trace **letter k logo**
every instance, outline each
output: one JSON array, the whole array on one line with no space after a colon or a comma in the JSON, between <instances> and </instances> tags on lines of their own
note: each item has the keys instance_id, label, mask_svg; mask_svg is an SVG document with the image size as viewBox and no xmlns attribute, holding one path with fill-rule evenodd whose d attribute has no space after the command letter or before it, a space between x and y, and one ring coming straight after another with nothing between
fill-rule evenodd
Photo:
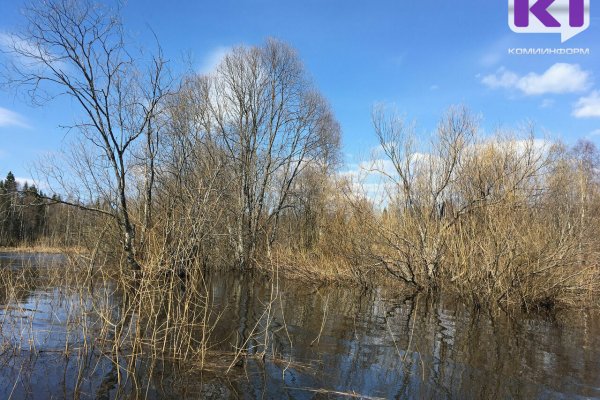
<instances>
[{"instance_id":1,"label":"letter k logo","mask_svg":"<svg viewBox=\"0 0 600 400\"><path fill-rule=\"evenodd\" d=\"M567 40L589 28L590 22L590 0L509 0L509 26L514 32L521 33L560 33L562 42Z\"/></svg>"},{"instance_id":2,"label":"letter k logo","mask_svg":"<svg viewBox=\"0 0 600 400\"><path fill-rule=\"evenodd\" d=\"M556 20L548 10L548 9L556 0L539 0L535 2L533 6L529 7L529 0L515 0L515 25L518 27L529 27L529 17L530 13L535 15L542 24L547 27L559 27L561 26L560 22Z\"/></svg>"}]
</instances>

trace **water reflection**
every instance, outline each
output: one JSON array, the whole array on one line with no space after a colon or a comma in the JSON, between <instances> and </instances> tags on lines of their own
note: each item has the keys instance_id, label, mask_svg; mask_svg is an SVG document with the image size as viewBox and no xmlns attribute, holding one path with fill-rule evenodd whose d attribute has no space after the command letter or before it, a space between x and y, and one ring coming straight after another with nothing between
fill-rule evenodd
<instances>
[{"instance_id":1,"label":"water reflection","mask_svg":"<svg viewBox=\"0 0 600 400\"><path fill-rule=\"evenodd\" d=\"M35 346L3 347L0 359L0 398L63 398L196 398L293 399L338 398L341 393L353 393L374 398L396 399L411 398L600 398L600 323L595 312L564 313L553 316L531 316L512 319L505 316L492 317L447 299L421 296L401 296L391 291L379 290L367 292L341 287L319 287L279 282L276 288L266 279L243 279L239 276L222 274L209 279L211 295L215 306L223 315L213 333L213 348L229 352L242 345L250 356L266 351L267 357L250 357L234 366L229 374L190 371L175 362L138 357L133 372L118 368L108 356L97 351L63 353L66 337L71 344L88 340L80 333L67 331L65 323L75 302L65 299L71 294L67 289L45 285L44 274L48 263L59 269L60 261L0 256L0 267L14 274L31 274L30 286L20 286L18 294L0 291L2 339L6 342L27 334ZM117 292L112 292L115 306L124 301Z\"/></svg>"}]
</instances>

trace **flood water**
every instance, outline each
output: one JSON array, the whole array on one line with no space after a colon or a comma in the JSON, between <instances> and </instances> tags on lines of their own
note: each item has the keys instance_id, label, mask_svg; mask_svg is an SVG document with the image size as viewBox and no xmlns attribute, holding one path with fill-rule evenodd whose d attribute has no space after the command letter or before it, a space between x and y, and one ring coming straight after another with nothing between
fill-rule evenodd
<instances>
[{"instance_id":1,"label":"flood water","mask_svg":"<svg viewBox=\"0 0 600 400\"><path fill-rule=\"evenodd\" d=\"M277 300L272 302L267 331L257 334L264 327L265 306L273 296L273 283L263 279L246 279L233 275L212 276L209 291L221 316L213 332L214 348L226 350L243 343L248 354L258 351L266 336L269 350L266 357L247 357L228 373L186 372L166 359L151 365L141 356L135 371L123 371L130 379L119 377L114 362L100 350L82 350L81 342L93 340L93 332L70 331L68 322L74 315L91 320L97 317L90 310L78 314L74 308L85 308L86 299L70 299L69 288L49 284L46 275L52 268L60 268L64 260L61 256L2 254L0 266L5 274L28 277L29 284L11 288L0 288L0 398L31 399L69 398L166 398L317 399L342 398L543 399L600 398L600 321L596 312L559 312L555 315L519 316L513 319L503 315L493 317L448 299L400 296L389 290L364 291L338 287L321 287L278 281ZM132 381L139 382L143 390L132 391Z\"/></svg>"}]
</instances>

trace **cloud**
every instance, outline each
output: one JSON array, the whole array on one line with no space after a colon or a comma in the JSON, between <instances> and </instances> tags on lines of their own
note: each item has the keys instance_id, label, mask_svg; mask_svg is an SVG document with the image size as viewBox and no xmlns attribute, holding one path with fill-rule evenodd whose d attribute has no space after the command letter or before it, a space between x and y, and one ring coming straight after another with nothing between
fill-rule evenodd
<instances>
[{"instance_id":1,"label":"cloud","mask_svg":"<svg viewBox=\"0 0 600 400\"><path fill-rule=\"evenodd\" d=\"M207 74L213 72L225 57L232 49L231 47L223 46L219 46L207 54L204 58L200 66L197 71L202 74Z\"/></svg>"},{"instance_id":2,"label":"cloud","mask_svg":"<svg viewBox=\"0 0 600 400\"><path fill-rule=\"evenodd\" d=\"M30 128L30 127L22 116L10 110L0 107L0 127L8 127L13 126L23 128Z\"/></svg>"},{"instance_id":3,"label":"cloud","mask_svg":"<svg viewBox=\"0 0 600 400\"><path fill-rule=\"evenodd\" d=\"M591 74L587 71L582 70L578 64L556 63L542 74L530 73L524 76L520 76L516 73L508 70L504 68L500 68L496 73L484 76L481 80L483 84L493 89L515 89L521 91L523 94L531 96L536 95L574 93L580 92L589 88L591 84Z\"/></svg>"},{"instance_id":4,"label":"cloud","mask_svg":"<svg viewBox=\"0 0 600 400\"><path fill-rule=\"evenodd\" d=\"M574 107L572 115L578 118L583 118L600 117L600 91L594 91L589 95L585 97L580 98Z\"/></svg>"},{"instance_id":5,"label":"cloud","mask_svg":"<svg viewBox=\"0 0 600 400\"><path fill-rule=\"evenodd\" d=\"M27 183L28 186L32 186L35 185L37 186L34 180L30 178L19 177L15 177L15 181L21 186L22 186Z\"/></svg>"},{"instance_id":6,"label":"cloud","mask_svg":"<svg viewBox=\"0 0 600 400\"><path fill-rule=\"evenodd\" d=\"M45 53L42 53L40 48L32 43L20 38L13 34L4 32L0 32L0 48L9 54L15 57L20 58L24 61L25 59L17 53L23 53L39 55Z\"/></svg>"},{"instance_id":7,"label":"cloud","mask_svg":"<svg viewBox=\"0 0 600 400\"><path fill-rule=\"evenodd\" d=\"M600 129L597 129L591 132L586 136L589 138L600 137Z\"/></svg>"},{"instance_id":8,"label":"cloud","mask_svg":"<svg viewBox=\"0 0 600 400\"><path fill-rule=\"evenodd\" d=\"M517 86L520 79L518 75L513 72L509 71L503 67L498 70L496 74L493 74L485 76L481 80L483 84L493 89L504 88L512 88Z\"/></svg>"},{"instance_id":9,"label":"cloud","mask_svg":"<svg viewBox=\"0 0 600 400\"><path fill-rule=\"evenodd\" d=\"M553 99L544 99L540 105L540 108L546 109L547 108L551 108L554 106L555 102Z\"/></svg>"},{"instance_id":10,"label":"cloud","mask_svg":"<svg viewBox=\"0 0 600 400\"><path fill-rule=\"evenodd\" d=\"M389 191L393 189L393 185L389 178L396 178L396 173L393 164L390 160L382 158L378 158L372 160L349 164L346 170L340 173L341 177L347 179L352 190L353 194L366 197L378 206L382 206L386 204L389 199Z\"/></svg>"},{"instance_id":11,"label":"cloud","mask_svg":"<svg viewBox=\"0 0 600 400\"><path fill-rule=\"evenodd\" d=\"M0 32L0 48L4 53L21 67L31 70L46 70L50 64L53 68L65 70L68 69L67 64L62 61L60 57L54 54L47 48L34 41L27 40L13 33Z\"/></svg>"},{"instance_id":12,"label":"cloud","mask_svg":"<svg viewBox=\"0 0 600 400\"><path fill-rule=\"evenodd\" d=\"M383 149L380 144L372 149L372 159L347 165L347 169L340 173L341 177L347 179L354 194L364 196L377 206L384 207L399 193L401 182L400 177L393 162L383 154ZM533 155L534 162L542 163L544 157L548 155L554 143L548 140L544 139L503 140L495 138L491 138L481 142L470 144L464 148L464 156L473 156L492 149L498 154L521 156L528 154ZM428 152L415 152L410 155L409 166L411 170L412 182L419 185L415 178L419 175L435 181L444 174L444 164L439 156ZM401 161L403 169L406 165L405 161Z\"/></svg>"}]
</instances>

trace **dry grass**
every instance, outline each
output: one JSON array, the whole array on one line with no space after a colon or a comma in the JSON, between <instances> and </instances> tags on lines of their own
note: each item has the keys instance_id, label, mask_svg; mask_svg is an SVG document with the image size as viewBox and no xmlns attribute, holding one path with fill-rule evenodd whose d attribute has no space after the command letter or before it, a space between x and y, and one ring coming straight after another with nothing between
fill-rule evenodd
<instances>
[{"instance_id":1,"label":"dry grass","mask_svg":"<svg viewBox=\"0 0 600 400\"><path fill-rule=\"evenodd\" d=\"M87 250L81 247L62 247L58 246L36 245L21 245L23 246L11 247L0 247L0 253L9 253L38 254L83 254L87 252Z\"/></svg>"},{"instance_id":2,"label":"dry grass","mask_svg":"<svg viewBox=\"0 0 600 400\"><path fill-rule=\"evenodd\" d=\"M299 251L291 251L288 249L278 249L272 253L270 260L265 263L260 263L259 268L265 272L270 273L276 265L282 277L303 282L324 284L351 284L355 282L352 273L352 268L347 259L340 257L334 259L315 252Z\"/></svg>"},{"instance_id":3,"label":"dry grass","mask_svg":"<svg viewBox=\"0 0 600 400\"><path fill-rule=\"evenodd\" d=\"M393 165L393 171L374 170L384 176L387 209L382 213L355 200L354 213L371 236L361 236L366 244L360 251L361 258L389 272L391 276L420 290L448 290L477 305L508 310L519 308L529 311L554 308L558 306L585 307L600 291L600 182L597 175L600 156L591 144L570 152L558 143L541 145L530 135L498 134L491 138L478 138L475 121L462 108L451 112L442 120L428 147L430 153L416 157L418 148L427 146L418 143L416 134L399 118L383 114L375 116L375 124L385 158Z\"/></svg>"}]
</instances>

